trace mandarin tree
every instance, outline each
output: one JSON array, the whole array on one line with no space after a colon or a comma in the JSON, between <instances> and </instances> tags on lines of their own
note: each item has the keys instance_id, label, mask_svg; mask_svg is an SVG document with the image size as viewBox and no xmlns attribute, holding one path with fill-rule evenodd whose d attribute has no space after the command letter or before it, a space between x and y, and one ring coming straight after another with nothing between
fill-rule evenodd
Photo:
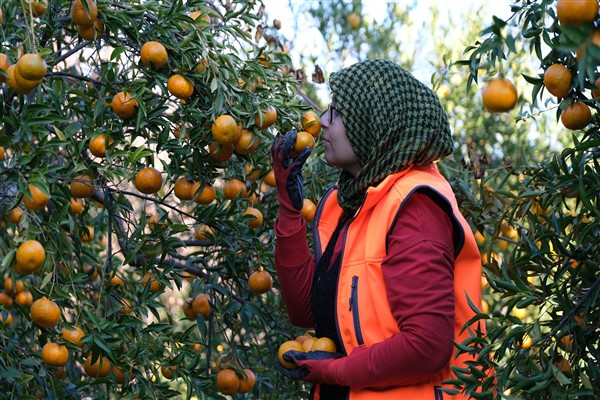
<instances>
[{"instance_id":1,"label":"mandarin tree","mask_svg":"<svg viewBox=\"0 0 600 400\"><path fill-rule=\"evenodd\" d=\"M485 190L478 196L464 196L473 200L467 207L476 211L469 213L482 234L480 238L486 269L486 278L482 283L492 304L475 318L487 321L488 331L486 338L475 331L471 340L458 345L459 352L480 352L479 364L495 369L496 396L534 399L597 398L600 393L598 354L600 307L598 220L598 105L594 93L600 57L595 37L599 19L597 1L560 1L517 2L506 19L496 18L466 50L467 57L457 64L469 71L467 89L480 78L486 80L498 70L515 73L515 59L525 53L530 56L534 71L513 76L527 85L516 114L516 126L521 121L546 119L561 129L551 148L543 157L523 157L510 163L509 168L493 171L486 166L482 167L481 182ZM492 377L475 376L470 370L457 371L459 386L479 398L489 398L488 393L474 393L492 386ZM540 129L539 134L551 137L553 131Z\"/></svg>"},{"instance_id":2,"label":"mandarin tree","mask_svg":"<svg viewBox=\"0 0 600 400\"><path fill-rule=\"evenodd\" d=\"M216 384L216 358L225 356L232 374L245 384L239 386L247 398L270 398L281 377L272 368L276 350L289 328L280 296L264 287L257 295L248 286L248 278L256 271L272 272L273 227L276 205L272 187L262 182L271 170L269 151L274 134L301 127L301 116L310 109L299 96L289 57L263 34L265 8L253 0L226 2L50 0L1 2L0 111L0 286L7 300L0 305L0 386L9 398L24 398L35 393L52 398L169 398L181 395L215 398L224 389ZM234 178L243 184L245 195L226 198L222 187ZM38 316L41 303L51 305L52 316ZM17 249L34 242L40 244L23 256ZM204 300L191 310L187 298ZM215 123L227 114L227 126ZM206 235L196 235L201 226Z\"/></svg>"}]
</instances>

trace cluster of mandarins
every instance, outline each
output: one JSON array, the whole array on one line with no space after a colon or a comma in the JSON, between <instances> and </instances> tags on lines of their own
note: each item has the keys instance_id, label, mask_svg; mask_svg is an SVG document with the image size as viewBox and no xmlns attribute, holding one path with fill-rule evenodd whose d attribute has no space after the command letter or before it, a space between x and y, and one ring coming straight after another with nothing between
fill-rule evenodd
<instances>
[{"instance_id":1,"label":"cluster of mandarins","mask_svg":"<svg viewBox=\"0 0 600 400\"><path fill-rule=\"evenodd\" d=\"M98 18L98 9L95 0L87 0L85 4L80 0L74 0L71 9L71 14L72 22L76 25L78 34L82 39L89 40L94 40L100 36L104 31L104 27L102 23Z\"/></svg>"},{"instance_id":2,"label":"cluster of mandarins","mask_svg":"<svg viewBox=\"0 0 600 400\"><path fill-rule=\"evenodd\" d=\"M229 362L223 361L219 358L216 362L215 366L217 371L215 382L217 389L222 393L226 395L243 394L250 392L253 389L256 382L256 377L253 371L247 368L232 368Z\"/></svg>"},{"instance_id":3,"label":"cluster of mandarins","mask_svg":"<svg viewBox=\"0 0 600 400\"><path fill-rule=\"evenodd\" d=\"M307 352L322 351L336 353L336 345L330 338L326 337L316 338L309 332L308 332L298 337L293 340L289 340L281 344L278 350L278 359L282 366L288 369L294 369L299 367L295 362L288 361L283 358L283 354L291 350L302 352Z\"/></svg>"},{"instance_id":4,"label":"cluster of mandarins","mask_svg":"<svg viewBox=\"0 0 600 400\"><path fill-rule=\"evenodd\" d=\"M572 64L572 55L568 54L546 67L543 76L543 83L548 92L559 99L568 99L569 103L562 112L560 118L564 127L571 130L578 130L583 129L592 121L592 114L589 106L574 90L574 86L572 68L577 68L577 64ZM582 0L578 1L564 0L557 0L556 7L556 15L560 26L571 27L583 27L589 31L588 39L581 43L575 55L575 61L580 63L590 45L600 47L600 32L591 24L598 18L599 4L597 0ZM510 80L503 78L496 78L489 81L482 93L483 105L491 112L503 112L511 110L516 104L518 95L514 86ZM596 89L591 92L592 101L600 96L600 77L594 83Z\"/></svg>"}]
</instances>

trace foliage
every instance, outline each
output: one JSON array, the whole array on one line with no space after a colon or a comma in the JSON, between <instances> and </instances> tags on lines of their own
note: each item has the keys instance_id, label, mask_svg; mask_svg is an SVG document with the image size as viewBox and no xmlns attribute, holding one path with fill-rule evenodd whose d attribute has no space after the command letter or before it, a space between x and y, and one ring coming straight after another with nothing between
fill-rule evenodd
<instances>
[{"instance_id":1,"label":"foliage","mask_svg":"<svg viewBox=\"0 0 600 400\"><path fill-rule=\"evenodd\" d=\"M0 164L0 271L6 294L10 284L20 280L35 300L45 295L59 305L63 316L56 327L42 330L31 322L28 307L15 302L12 308L1 305L2 319L12 318L12 324L0 324L0 384L4 397L19 398L36 395L52 398L131 398L168 398L180 395L222 399L215 386L216 358L222 356L242 379L242 368L250 368L258 375L254 392L239 397L278 398L282 378L272 370L274 348L300 333L288 324L284 306L277 290L258 296L248 290L247 279L254 270L265 269L274 275L272 226L277 211L274 191L261 180L271 170L269 150L273 135L300 126L300 117L308 108L296 94L297 87L288 55L263 35L264 8L252 1L217 2L191 1L98 1L98 19L105 30L94 40L82 40L70 15L71 0L50 0L46 12L35 19L24 1L2 2L1 50L14 64L23 53L41 53L48 67L43 81L30 94L20 95L1 82L0 144L7 152ZM235 152L229 160L217 161L210 152L212 122L221 114L228 114L259 139L258 150L246 155ZM36 239L45 247L46 261L37 273L21 277L14 269L15 251L25 239ZM174 197L173 184L180 177L217 187L216 200L206 206ZM128 377L119 385L116 371L103 378L88 377L81 368L87 354L102 355ZM83 173L93 178L94 196L83 200L83 212L71 213L69 184ZM161 171L163 185L158 193L143 195L132 185L137 171L149 165ZM158 70L140 61L140 49L146 41L160 41L168 51L168 65ZM40 348L48 341L68 345L70 361L60 369L43 364L40 358ZM199 293L209 294L211 315L190 320L184 315L185 301ZM169 77L179 72L193 83L193 96L179 101L166 90ZM138 102L132 119L120 119L112 110L114 95L123 90ZM47 207L37 213L23 208L23 196L28 194L31 183L51 197ZM226 200L221 189L226 180L237 177L246 183L248 195ZM279 114L274 126L263 130L256 128L255 115L273 105ZM83 349L61 338L60 329L75 324L84 330ZM89 141L100 134L106 135L106 157L94 157L88 150ZM258 208L264 216L264 225L254 230L243 212L249 205ZM208 240L194 239L195 229L203 224L214 228ZM175 381L164 378L160 366L174 366ZM161 284L156 292L143 279L149 273ZM25 209L20 221L11 222L9 216L14 208ZM196 20L189 17L192 10L201 12ZM290 392L300 389L287 382Z\"/></svg>"}]
</instances>

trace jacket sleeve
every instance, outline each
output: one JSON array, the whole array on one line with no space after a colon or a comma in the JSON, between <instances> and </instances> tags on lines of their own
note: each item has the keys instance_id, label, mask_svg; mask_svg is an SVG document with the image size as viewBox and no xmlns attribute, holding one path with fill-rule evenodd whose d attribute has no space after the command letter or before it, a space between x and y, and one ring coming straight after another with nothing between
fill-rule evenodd
<instances>
[{"instance_id":1,"label":"jacket sleeve","mask_svg":"<svg viewBox=\"0 0 600 400\"><path fill-rule=\"evenodd\" d=\"M280 207L280 213L275 222L276 243L275 248L275 265L283 299L285 301L290 321L297 326L309 328L313 328L313 320L311 308L311 291L314 272L314 259L308 245L306 234L306 224L299 211L286 207Z\"/></svg>"},{"instance_id":2,"label":"jacket sleeve","mask_svg":"<svg viewBox=\"0 0 600 400\"><path fill-rule=\"evenodd\" d=\"M397 320L401 332L368 348L355 348L348 357L337 360L335 368L338 384L355 388L400 386L418 383L426 380L447 366L453 350L454 300L453 267L454 255L452 236L452 227L449 216L425 194L415 193L405 204L389 237L388 253L383 262L382 269L386 285L387 298L394 316Z\"/></svg>"}]
</instances>

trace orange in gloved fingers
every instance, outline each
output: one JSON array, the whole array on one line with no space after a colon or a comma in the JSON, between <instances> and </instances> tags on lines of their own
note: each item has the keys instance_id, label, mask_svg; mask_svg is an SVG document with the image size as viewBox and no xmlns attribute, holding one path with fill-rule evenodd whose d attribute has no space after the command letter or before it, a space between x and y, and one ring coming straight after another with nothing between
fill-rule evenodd
<instances>
[{"instance_id":1,"label":"orange in gloved fingers","mask_svg":"<svg viewBox=\"0 0 600 400\"><path fill-rule=\"evenodd\" d=\"M296 141L294 147L294 151L295 153L299 153L306 147L314 148L315 142L314 138L310 133L303 131L301 131L297 133Z\"/></svg>"},{"instance_id":2,"label":"orange in gloved fingers","mask_svg":"<svg viewBox=\"0 0 600 400\"><path fill-rule=\"evenodd\" d=\"M299 367L295 363L287 361L282 357L284 353L291 350L295 350L300 352L304 352L302 344L294 340L290 340L285 342L279 347L278 354L278 360L285 368L290 369L294 369Z\"/></svg>"}]
</instances>

